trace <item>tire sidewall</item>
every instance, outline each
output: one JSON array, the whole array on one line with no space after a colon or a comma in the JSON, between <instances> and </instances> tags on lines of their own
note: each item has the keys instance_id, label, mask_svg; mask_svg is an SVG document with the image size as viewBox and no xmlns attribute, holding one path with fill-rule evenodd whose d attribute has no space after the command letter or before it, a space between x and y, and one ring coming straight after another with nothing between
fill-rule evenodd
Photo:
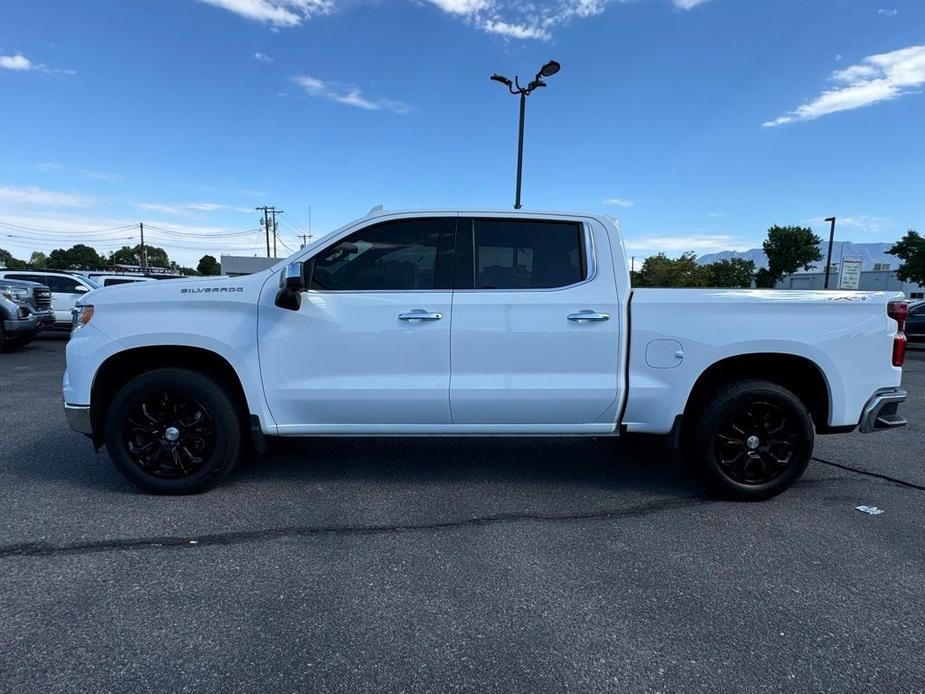
<instances>
[{"instance_id":1,"label":"tire sidewall","mask_svg":"<svg viewBox=\"0 0 925 694\"><path fill-rule=\"evenodd\" d=\"M122 474L145 491L166 494L196 493L212 486L233 468L240 453L241 430L239 417L228 394L212 380L196 372L179 369L160 369L137 377L128 382L115 396L107 411L104 426L105 445L110 458ZM124 434L126 413L143 398L165 391L177 393L195 399L208 413L215 429L215 447L210 456L194 474L181 479L161 479L145 473L133 460L127 449Z\"/></svg>"}]
</instances>

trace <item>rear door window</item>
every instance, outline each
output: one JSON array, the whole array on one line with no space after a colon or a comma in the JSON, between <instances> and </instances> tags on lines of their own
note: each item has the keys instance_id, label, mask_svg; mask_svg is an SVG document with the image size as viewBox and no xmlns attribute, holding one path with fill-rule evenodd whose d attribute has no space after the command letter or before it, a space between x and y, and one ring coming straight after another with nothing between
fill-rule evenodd
<instances>
[{"instance_id":1,"label":"rear door window","mask_svg":"<svg viewBox=\"0 0 925 694\"><path fill-rule=\"evenodd\" d=\"M583 281L586 276L586 265L584 235L580 223L536 220L504 220L474 219L472 246L472 281L475 289L532 289L564 287ZM460 273L464 278L468 273Z\"/></svg>"}]
</instances>

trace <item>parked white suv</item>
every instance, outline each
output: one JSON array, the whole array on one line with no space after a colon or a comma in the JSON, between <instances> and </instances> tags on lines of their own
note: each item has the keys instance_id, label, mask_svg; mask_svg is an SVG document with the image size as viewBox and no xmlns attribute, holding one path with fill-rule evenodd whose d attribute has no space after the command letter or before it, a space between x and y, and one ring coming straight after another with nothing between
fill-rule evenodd
<instances>
[{"instance_id":1,"label":"parked white suv","mask_svg":"<svg viewBox=\"0 0 925 694\"><path fill-rule=\"evenodd\" d=\"M95 291L80 300L77 327L68 345L63 394L70 426L104 445L117 467L143 489L164 494L204 490L230 471L242 456L249 430L259 450L264 436L365 435L552 435L619 436L635 433L668 435L681 446L688 463L717 492L742 499L761 499L783 491L800 477L810 460L815 434L885 429L906 424L898 412L905 341L902 330L906 307L899 294L880 292L689 289L632 289L619 228L607 217L588 215L448 211L380 213L349 224L266 271L240 278L201 278Z\"/></svg>"},{"instance_id":2,"label":"parked white suv","mask_svg":"<svg viewBox=\"0 0 925 694\"><path fill-rule=\"evenodd\" d=\"M0 270L0 278L13 279L38 283L46 286L51 290L52 302L52 308L55 318L55 329L70 330L72 322L72 313L78 299L89 292L102 286L93 280L75 273L60 271L27 269L29 270Z\"/></svg>"}]
</instances>

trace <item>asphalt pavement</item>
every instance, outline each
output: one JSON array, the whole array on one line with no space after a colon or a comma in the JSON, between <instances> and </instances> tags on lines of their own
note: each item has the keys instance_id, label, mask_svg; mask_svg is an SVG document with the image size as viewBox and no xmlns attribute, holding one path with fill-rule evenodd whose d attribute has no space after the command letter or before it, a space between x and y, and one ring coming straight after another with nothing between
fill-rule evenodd
<instances>
[{"instance_id":1,"label":"asphalt pavement","mask_svg":"<svg viewBox=\"0 0 925 694\"><path fill-rule=\"evenodd\" d=\"M759 504L707 500L690 482L677 459L656 447L601 439L320 439L281 442L207 494L191 497L152 497L136 492L86 439L68 430L59 402L64 340L49 337L0 359L0 692L567 692L924 692L925 679L925 350L911 353L905 373L909 427L890 433L819 437L814 461L801 482L780 497ZM857 505L879 506L882 515L859 513Z\"/></svg>"}]
</instances>

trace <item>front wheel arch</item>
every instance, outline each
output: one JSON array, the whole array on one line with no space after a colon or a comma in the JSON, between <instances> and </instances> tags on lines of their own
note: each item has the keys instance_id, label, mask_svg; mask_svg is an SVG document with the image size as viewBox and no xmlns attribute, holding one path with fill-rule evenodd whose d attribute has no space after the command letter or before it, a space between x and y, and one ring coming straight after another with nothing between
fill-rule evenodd
<instances>
[{"instance_id":1,"label":"front wheel arch","mask_svg":"<svg viewBox=\"0 0 925 694\"><path fill-rule=\"evenodd\" d=\"M174 345L160 345L128 349L108 357L100 366L96 372L91 390L91 419L94 445L98 448L105 442L105 422L107 409L118 391L132 379L152 370L164 368L181 368L200 373L222 385L229 393L241 418L245 431L250 429L249 417L250 410L240 376L228 360L216 352L204 348Z\"/></svg>"}]
</instances>

